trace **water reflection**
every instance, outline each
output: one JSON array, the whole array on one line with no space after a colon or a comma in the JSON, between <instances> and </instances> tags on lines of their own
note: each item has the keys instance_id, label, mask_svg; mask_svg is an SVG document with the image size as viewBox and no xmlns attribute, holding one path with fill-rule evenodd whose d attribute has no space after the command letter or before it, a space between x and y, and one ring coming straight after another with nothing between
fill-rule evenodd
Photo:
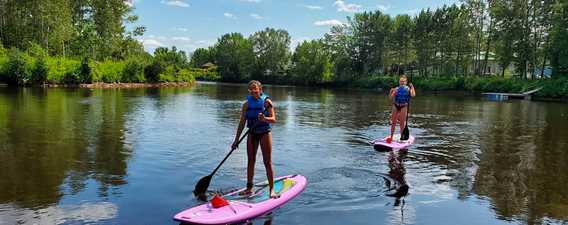
<instances>
[{"instance_id":1,"label":"water reflection","mask_svg":"<svg viewBox=\"0 0 568 225\"><path fill-rule=\"evenodd\" d=\"M100 202L96 203L86 202L78 205L50 206L45 207L38 210L23 208L9 204L0 204L0 224L72 224L86 224L99 223L108 220L114 219L118 213L118 207L112 203L106 202Z\"/></svg>"},{"instance_id":2,"label":"water reflection","mask_svg":"<svg viewBox=\"0 0 568 225\"><path fill-rule=\"evenodd\" d=\"M124 117L129 113L130 108L119 91L96 91L85 89L60 89L50 90L48 96L45 89L2 89L0 96L0 108L11 110L1 123L5 125L6 139L2 141L4 149L0 153L0 190L0 203L14 203L22 207L32 208L57 203L64 194L60 186L65 183L69 184L71 194L85 190L87 179L95 179L99 184L99 196L107 196L109 187L126 184L126 163L132 150L124 144L125 121Z\"/></svg>"},{"instance_id":3,"label":"water reflection","mask_svg":"<svg viewBox=\"0 0 568 225\"><path fill-rule=\"evenodd\" d=\"M390 107L384 94L372 91L320 89L266 85L265 91L273 97L279 121L274 127L274 166L279 175L302 173L308 178L309 184L305 192L269 217L256 219L251 223L296 224L452 224L477 221L481 224L560 224L568 221L568 178L567 169L568 153L568 104L522 101L490 102L469 96L441 95L422 95L413 102L409 122L410 132L418 138L408 152L375 152L368 141L388 134ZM27 214L49 211L48 215L64 215L48 221L75 223L78 210L85 201L116 209L116 213L105 213L94 223L123 224L138 220L142 214L148 224L175 223L170 219L177 211L200 204L190 195L196 181L209 173L225 154L233 137L241 105L247 93L246 85L230 85L201 83L193 88L158 88L117 90L0 88L0 223L12 224L20 219L34 223ZM245 157L243 151L236 151L216 175L211 188L231 188L244 185ZM404 183L411 187L405 195Z\"/></svg>"},{"instance_id":4,"label":"water reflection","mask_svg":"<svg viewBox=\"0 0 568 225\"><path fill-rule=\"evenodd\" d=\"M568 174L560 171L566 171L566 163L568 159L566 138L560 141L559 137L568 137L567 120L561 116L566 112L565 105L555 104L559 107L544 107L541 103L533 104L523 101L512 104L500 104L496 106L484 108L485 115L491 120L486 123L481 131L482 143L481 147L483 152L480 156L479 167L472 190L480 195L489 197L498 216L504 218L515 218L523 220L529 223L542 223L550 218L568 220L568 194L567 190Z\"/></svg>"}]
</instances>

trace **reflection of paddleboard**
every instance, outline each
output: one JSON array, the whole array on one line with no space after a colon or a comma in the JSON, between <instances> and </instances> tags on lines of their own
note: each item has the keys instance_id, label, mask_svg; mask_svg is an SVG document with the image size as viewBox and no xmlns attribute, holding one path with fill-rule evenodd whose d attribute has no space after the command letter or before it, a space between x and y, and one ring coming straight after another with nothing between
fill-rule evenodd
<instances>
[{"instance_id":1,"label":"reflection of paddleboard","mask_svg":"<svg viewBox=\"0 0 568 225\"><path fill-rule=\"evenodd\" d=\"M174 220L195 224L224 224L241 222L263 215L288 202L301 193L305 189L307 182L306 177L299 175L290 175L282 177L276 178L274 184L274 188L279 197L275 199L269 198L269 189L266 181L261 183L256 184L252 195L248 196L240 196L239 193L246 189L244 188L222 196L229 201L229 205L218 208L213 208L211 203L207 203L182 211L174 216Z\"/></svg>"},{"instance_id":2,"label":"reflection of paddleboard","mask_svg":"<svg viewBox=\"0 0 568 225\"><path fill-rule=\"evenodd\" d=\"M400 135L399 134L395 135L394 135L392 140L391 143L387 143L386 139L390 136L385 137L381 139L376 139L374 142L373 140L374 148L377 149L405 149L412 145L414 141L414 136L410 135L408 140L401 141L400 139Z\"/></svg>"}]
</instances>

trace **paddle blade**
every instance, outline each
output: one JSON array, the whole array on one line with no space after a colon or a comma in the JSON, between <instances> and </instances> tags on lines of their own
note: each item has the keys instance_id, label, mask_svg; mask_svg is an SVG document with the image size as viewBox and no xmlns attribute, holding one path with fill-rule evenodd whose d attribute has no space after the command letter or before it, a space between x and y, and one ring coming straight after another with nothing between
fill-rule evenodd
<instances>
[{"instance_id":1,"label":"paddle blade","mask_svg":"<svg viewBox=\"0 0 568 225\"><path fill-rule=\"evenodd\" d=\"M193 190L194 196L201 196L205 194L210 184L212 177L212 175L208 175L200 179L196 185L194 191Z\"/></svg>"},{"instance_id":2,"label":"paddle blade","mask_svg":"<svg viewBox=\"0 0 568 225\"><path fill-rule=\"evenodd\" d=\"M409 132L408 126L406 124L405 127L401 135L400 141L401 140L408 140L410 135Z\"/></svg>"}]
</instances>

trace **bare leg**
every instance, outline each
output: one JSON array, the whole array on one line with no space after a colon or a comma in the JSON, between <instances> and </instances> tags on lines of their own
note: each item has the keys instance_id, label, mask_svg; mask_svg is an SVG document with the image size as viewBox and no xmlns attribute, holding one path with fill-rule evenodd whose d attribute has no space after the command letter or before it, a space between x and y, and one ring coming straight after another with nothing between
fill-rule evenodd
<instances>
[{"instance_id":1,"label":"bare leg","mask_svg":"<svg viewBox=\"0 0 568 225\"><path fill-rule=\"evenodd\" d=\"M396 124L398 117L398 111L397 111L395 106L393 104L392 108L391 125L390 138L392 139L395 129Z\"/></svg>"},{"instance_id":2,"label":"bare leg","mask_svg":"<svg viewBox=\"0 0 568 225\"><path fill-rule=\"evenodd\" d=\"M277 196L274 190L274 172L273 172L271 156L272 150L272 137L271 132L267 133L267 134L263 135L260 142L263 159L264 165L266 170L267 176L270 192L270 197L272 198L276 198Z\"/></svg>"},{"instance_id":3,"label":"bare leg","mask_svg":"<svg viewBox=\"0 0 568 225\"><path fill-rule=\"evenodd\" d=\"M256 155L259 144L259 140L255 140L253 137L253 134L249 134L247 138L247 189L243 192L241 193L244 195L248 195L252 193L252 186L249 186L249 184L252 184L254 176L254 170L256 159Z\"/></svg>"},{"instance_id":4,"label":"bare leg","mask_svg":"<svg viewBox=\"0 0 568 225\"><path fill-rule=\"evenodd\" d=\"M406 124L407 111L408 107L406 106L399 111L400 131L401 136L402 136L403 130Z\"/></svg>"}]
</instances>

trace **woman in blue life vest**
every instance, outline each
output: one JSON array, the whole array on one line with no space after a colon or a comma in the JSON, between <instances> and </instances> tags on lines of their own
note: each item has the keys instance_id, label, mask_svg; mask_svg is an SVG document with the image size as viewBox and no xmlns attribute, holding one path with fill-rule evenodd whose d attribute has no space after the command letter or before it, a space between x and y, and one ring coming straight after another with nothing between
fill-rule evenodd
<instances>
[{"instance_id":1,"label":"woman in blue life vest","mask_svg":"<svg viewBox=\"0 0 568 225\"><path fill-rule=\"evenodd\" d=\"M238 140L244 128L245 122L247 127L251 129L247 138L247 189L240 194L244 195L248 195L252 194L254 171L257 150L260 144L264 165L266 169L270 192L270 196L273 198L277 197L274 191L274 175L271 158L272 148L271 124L276 122L275 111L271 99L267 95L262 92L262 86L259 81L251 80L248 86L249 94L246 101L243 103L240 120L235 139L232 145L233 149L237 147Z\"/></svg>"},{"instance_id":2,"label":"woman in blue life vest","mask_svg":"<svg viewBox=\"0 0 568 225\"><path fill-rule=\"evenodd\" d=\"M401 136L405 126L407 114L408 105L411 97L415 97L415 90L412 84L407 85L407 78L404 74L399 77L399 86L390 90L389 98L392 103L393 101L391 123L390 140L392 140L395 131L395 127L397 123L397 119L400 123L400 128ZM390 142L388 138L387 137L387 142Z\"/></svg>"}]
</instances>

